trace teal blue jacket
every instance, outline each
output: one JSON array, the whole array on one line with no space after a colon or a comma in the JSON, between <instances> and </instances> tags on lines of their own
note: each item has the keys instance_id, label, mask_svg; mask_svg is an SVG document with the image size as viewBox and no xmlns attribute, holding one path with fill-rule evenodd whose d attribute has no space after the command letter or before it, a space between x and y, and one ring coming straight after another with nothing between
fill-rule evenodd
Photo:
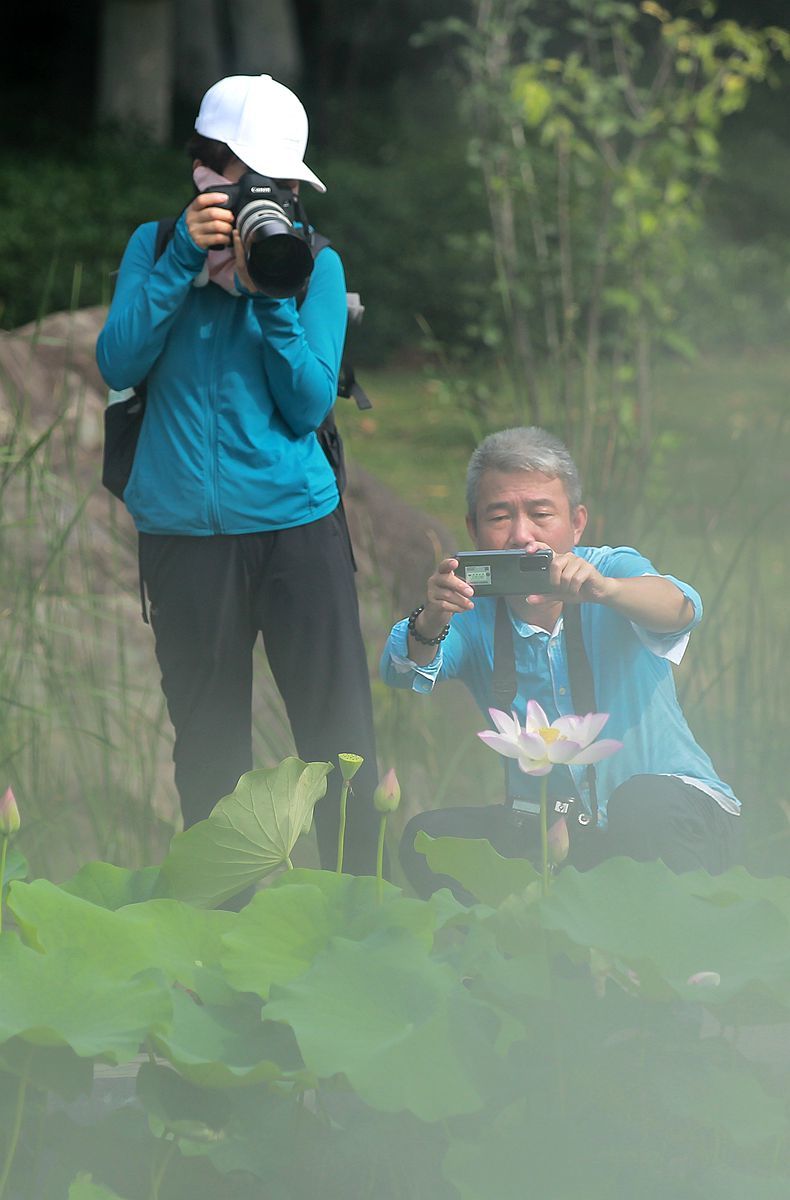
<instances>
[{"instance_id":1,"label":"teal blue jacket","mask_svg":"<svg viewBox=\"0 0 790 1200\"><path fill-rule=\"evenodd\" d=\"M123 257L109 316L97 342L97 362L108 387L120 392L147 380L147 405L133 468L123 498L140 532L202 536L258 532L298 526L328 515L339 502L334 476L314 433L335 401L346 326L346 295L342 261L329 247L317 256L304 303L246 295L234 296L217 285L193 286L208 256L190 238L183 214L163 255L154 263L156 223L143 224L133 233Z\"/></svg>"}]
</instances>

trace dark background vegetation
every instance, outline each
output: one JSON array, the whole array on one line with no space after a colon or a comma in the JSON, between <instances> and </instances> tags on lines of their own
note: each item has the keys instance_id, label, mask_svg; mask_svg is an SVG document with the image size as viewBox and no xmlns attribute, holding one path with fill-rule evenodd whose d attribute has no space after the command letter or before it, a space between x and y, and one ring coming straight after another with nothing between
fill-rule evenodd
<instances>
[{"instance_id":1,"label":"dark background vegetation","mask_svg":"<svg viewBox=\"0 0 790 1200\"><path fill-rule=\"evenodd\" d=\"M465 132L456 115L457 80L450 59L451 41L419 47L413 40L425 21L466 14L464 0L294 0L304 66L298 87L311 115L310 161L330 185L326 197L310 196L310 217L342 251L351 287L361 292L369 310L357 355L374 363L420 347L420 316L441 340L452 340L468 283L466 247L485 224L481 183L465 162ZM190 198L188 162L180 153L194 122L195 102L175 94L172 145L162 147L100 125L96 119L101 2L92 0L77 5L45 0L34 8L16 5L4 16L2 138L5 147L0 182L5 201L4 243L9 249L0 262L0 327L12 328L46 311L107 300L110 276L131 229L140 221L178 210ZM745 111L725 124L722 174L709 189L707 226L701 235L682 314L687 332L696 342L753 345L780 341L786 331L787 196L790 192L786 92L761 85ZM784 0L722 0L717 13L747 25L788 24ZM726 306L715 303L725 290L731 299Z\"/></svg>"}]
</instances>

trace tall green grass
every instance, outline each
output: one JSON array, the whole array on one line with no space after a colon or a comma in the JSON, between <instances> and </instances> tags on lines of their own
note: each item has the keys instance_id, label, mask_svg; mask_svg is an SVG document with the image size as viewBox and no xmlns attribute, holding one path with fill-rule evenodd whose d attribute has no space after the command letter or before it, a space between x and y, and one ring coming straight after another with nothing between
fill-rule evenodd
<instances>
[{"instance_id":1,"label":"tall green grass","mask_svg":"<svg viewBox=\"0 0 790 1200\"><path fill-rule=\"evenodd\" d=\"M0 785L12 784L25 816L26 845L36 869L60 877L95 855L131 865L160 857L179 820L170 760L172 735L160 689L152 635L141 623L135 580L133 531L125 512L101 491L96 470L85 478L84 428L96 417L67 375L62 391L52 398L47 422L35 421L28 396L4 386L10 401L0 418ZM688 579L702 592L707 615L679 672L679 686L691 726L745 803L755 864L781 871L790 860L786 738L790 708L787 662L790 633L784 610L790 575L784 544L788 510L786 385L790 356L778 352L750 360L725 356L692 364L664 363L658 377L663 430L648 468L631 474L627 492L587 481L596 534L604 541L636 543L664 570ZM339 412L351 458L377 475L409 502L443 518L463 546L463 475L476 433L435 371L366 371L364 382L376 405L364 418L349 408ZM382 642L399 609L376 571L361 582L363 620L369 652L382 767L396 765L405 792L401 821L417 808L498 798L501 772L473 735L481 720L461 688L451 686L433 699L392 692L374 679ZM255 754L258 764L273 764L294 750L286 718L261 652L256 671ZM512 399L489 415L492 425L518 418Z\"/></svg>"}]
</instances>

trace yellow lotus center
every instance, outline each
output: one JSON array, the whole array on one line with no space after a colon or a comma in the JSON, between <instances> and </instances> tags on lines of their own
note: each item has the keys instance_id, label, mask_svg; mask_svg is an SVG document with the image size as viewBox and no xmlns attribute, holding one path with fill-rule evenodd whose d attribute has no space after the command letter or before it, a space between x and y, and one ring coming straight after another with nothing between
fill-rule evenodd
<instances>
[{"instance_id":1,"label":"yellow lotus center","mask_svg":"<svg viewBox=\"0 0 790 1200\"><path fill-rule=\"evenodd\" d=\"M551 744L557 740L562 736L561 731L555 728L548 727L550 728L540 728L538 731L539 734L547 744Z\"/></svg>"}]
</instances>

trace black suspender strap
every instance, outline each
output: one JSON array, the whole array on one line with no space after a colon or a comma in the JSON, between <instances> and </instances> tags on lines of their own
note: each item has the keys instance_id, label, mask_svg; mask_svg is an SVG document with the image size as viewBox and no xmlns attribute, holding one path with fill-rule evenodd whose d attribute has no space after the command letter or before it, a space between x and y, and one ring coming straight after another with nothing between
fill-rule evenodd
<instances>
[{"instance_id":1,"label":"black suspender strap","mask_svg":"<svg viewBox=\"0 0 790 1200\"><path fill-rule=\"evenodd\" d=\"M595 691L592 672L583 639L581 621L581 605L571 603L563 605L563 623L571 693L575 712L580 715L596 711Z\"/></svg>"},{"instance_id":2,"label":"black suspender strap","mask_svg":"<svg viewBox=\"0 0 790 1200\"><path fill-rule=\"evenodd\" d=\"M563 609L563 627L572 701L577 715L596 711L595 689L591 666L584 645L579 604L564 604ZM507 713L511 710L517 691L515 655L512 627L505 598L498 597L495 617L492 696L495 707ZM586 770L593 818L597 817L596 779L594 765L589 765ZM509 790L507 786L509 760L505 759L506 785L506 798Z\"/></svg>"},{"instance_id":3,"label":"black suspender strap","mask_svg":"<svg viewBox=\"0 0 790 1200\"><path fill-rule=\"evenodd\" d=\"M512 627L505 598L501 596L497 598L495 621L492 695L495 707L506 713L511 710L517 691L515 656Z\"/></svg>"},{"instance_id":4,"label":"black suspender strap","mask_svg":"<svg viewBox=\"0 0 790 1200\"><path fill-rule=\"evenodd\" d=\"M568 603L563 606L563 625L571 695L575 711L579 716L596 711L596 702L593 675L584 644L581 621L581 604ZM596 778L594 765L590 764L586 771L593 819L597 819L597 801Z\"/></svg>"}]
</instances>

